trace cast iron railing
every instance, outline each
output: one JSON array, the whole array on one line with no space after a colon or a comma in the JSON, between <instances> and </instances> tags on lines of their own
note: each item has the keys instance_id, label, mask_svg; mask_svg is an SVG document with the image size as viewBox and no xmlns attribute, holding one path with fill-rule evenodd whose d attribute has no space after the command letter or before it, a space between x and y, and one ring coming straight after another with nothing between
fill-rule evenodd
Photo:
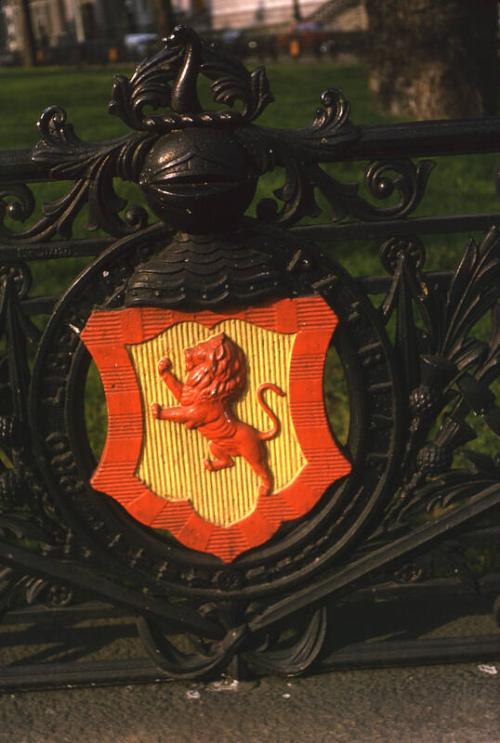
<instances>
[{"instance_id":1,"label":"cast iron railing","mask_svg":"<svg viewBox=\"0 0 500 743\"><path fill-rule=\"evenodd\" d=\"M337 607L350 598L394 589L457 591L457 581L480 592L499 593L495 577L479 578L471 565L470 547L498 567L500 487L498 378L500 370L500 243L497 213L411 217L422 201L434 163L421 157L499 152L500 118L356 127L350 120L348 102L338 90L325 91L311 127L296 131L270 129L253 123L272 98L264 70L249 73L236 58L180 27L156 56L139 65L133 77L115 80L110 107L132 130L126 137L97 144L80 141L61 108L47 108L39 122L41 140L30 150L0 152L2 211L0 255L1 408L0 545L2 611L14 622L58 614L84 617L97 614L85 601L100 601L136 618L140 634L155 666L134 664L65 671L54 667L38 683L158 677L201 678L224 671L292 674L351 662L411 657L437 660L499 655L499 637L381 650L360 646L330 654ZM136 381L126 387L127 362L119 361L120 349L147 344L167 329L187 322L223 327L230 354L252 375L266 352L266 333L273 333L276 369L283 361L277 342L287 334L304 335L321 326L329 338L338 319L332 346L289 356L290 375L277 390L291 409L290 437L299 439L297 469L278 490L278 465L288 457L283 415L275 424L276 449L260 447L261 493L247 512L238 511L249 475L242 475L230 506L204 496L218 514L211 517L172 506L163 520L158 492L148 479L144 457L148 445L169 476L174 466L158 443L145 389L153 375L134 358ZM91 351L102 374L108 402L108 444L98 470L84 419ZM61 298L40 296L31 287L30 262L91 256L92 261ZM184 411L171 419L167 449L181 436L179 421L192 428L188 442L210 437L209 483L240 457L252 464L250 453L229 448ZM465 241L462 260L454 271L426 272L424 235L473 233L480 237ZM336 259L336 249L351 240L378 242L382 275L352 278ZM331 379L344 378L350 422L342 443L335 406L328 413L333 432L321 427ZM284 187L257 205L255 218L244 217L261 174L284 167ZM367 159L365 198L357 185L341 183L324 164ZM28 183L68 181L67 193L37 214L35 195ZM117 178L137 184L151 208L128 206L113 188ZM83 209L103 237L72 238L73 223ZM200 74L210 79L217 109L203 110L195 84ZM235 432L239 423L233 405L245 399L244 378L238 393L220 403ZM294 227L302 218L319 214L318 193L330 212L328 224ZM5 689L29 685L24 672L6 668L2 677ZM174 357L159 372L182 405L179 381L169 372ZM258 350L245 346L243 328L253 324L261 332ZM488 434L488 451L474 447L479 423ZM147 506L131 505L139 483ZM181 448L190 469L203 464ZM124 453L137 445L139 453L131 465ZM314 393L325 374L326 392ZM274 320L261 320L271 306Z\"/></svg>"}]
</instances>

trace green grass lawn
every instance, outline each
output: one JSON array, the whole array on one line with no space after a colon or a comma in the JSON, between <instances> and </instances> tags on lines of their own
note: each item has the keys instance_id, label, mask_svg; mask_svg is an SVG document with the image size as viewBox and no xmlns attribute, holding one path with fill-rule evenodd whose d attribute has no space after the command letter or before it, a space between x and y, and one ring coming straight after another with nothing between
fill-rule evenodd
<instances>
[{"instance_id":1,"label":"green grass lawn","mask_svg":"<svg viewBox=\"0 0 500 743\"><path fill-rule=\"evenodd\" d=\"M100 140L122 135L128 130L118 119L107 114L107 107L114 73L129 74L132 70L123 68L80 68L0 69L0 91L4 102L0 124L0 149L31 147L38 140L36 122L42 110L49 105L59 105L66 109L78 135L85 140ZM312 121L322 91L330 86L341 88L352 103L352 121L357 124L378 123L391 120L378 114L371 95L368 90L366 70L360 66L337 66L327 63L296 64L285 63L268 65L268 77L276 100L259 120L263 125L293 128L305 126ZM431 175L427 195L417 212L419 216L463 212L482 212L498 209L494 178L498 165L498 157L490 156L439 158L437 167ZM34 263L34 294L60 293L84 265L85 260L68 259L47 263ZM381 273L377 254L378 244L367 240L363 243L336 245L335 254L354 275ZM428 268L449 268L454 267L469 235L428 237ZM330 172L343 182L362 183L365 163L328 165ZM65 192L69 184L43 184L35 187L37 198L45 202ZM282 185L283 172L275 171L262 180L255 201ZM102 424L90 406L89 410L90 424L99 443L102 439ZM120 192L136 202L141 200L139 190L131 184L124 184ZM80 237L85 234L85 218L77 221L75 236ZM345 411L345 394L341 394L332 401ZM341 428L344 435L347 425L347 412L343 412ZM324 212L316 221L328 222L330 216ZM341 390L339 381L335 390ZM95 380L91 387L98 388Z\"/></svg>"},{"instance_id":2,"label":"green grass lawn","mask_svg":"<svg viewBox=\"0 0 500 743\"><path fill-rule=\"evenodd\" d=\"M131 68L76 68L4 69L0 71L0 90L5 103L0 120L0 149L31 147L38 140L36 122L42 110L49 105L59 105L66 109L78 135L85 140L100 140L122 135L127 132L125 125L118 119L107 114L107 107L114 73L130 74ZM377 112L367 85L367 72L362 66L341 67L326 63L298 64L285 63L268 65L268 74L276 100L261 117L260 122L268 126L296 128L311 123L322 90L332 86L341 88L352 103L352 120L359 124L377 123L390 120ZM437 167L431 175L427 195L416 214L421 215L467 211L484 211L497 209L494 180L499 159L492 156L440 158ZM363 246L336 246L336 254L355 275L366 274L380 270L377 257L377 245L368 243ZM83 262L67 261L50 266L38 266L35 272L39 293L57 292L81 266ZM429 238L429 268L452 267L467 236L451 237ZM342 164L327 167L340 181L359 183L363 194L363 175L365 164ZM282 185L283 174L279 169L262 179L255 201ZM68 184L44 184L35 188L38 200L46 201L64 193ZM135 202L141 202L139 190L131 184L124 184L119 191ZM75 236L85 235L85 216L76 223ZM325 212L316 221L329 222L329 214Z\"/></svg>"},{"instance_id":3,"label":"green grass lawn","mask_svg":"<svg viewBox=\"0 0 500 743\"><path fill-rule=\"evenodd\" d=\"M125 133L126 127L117 119L107 115L107 103L110 96L112 80L115 74L130 75L132 68L110 66L85 68L37 68L30 70L15 68L0 68L0 82L3 99L6 103L0 123L0 148L29 147L37 139L36 121L41 111L48 105L60 105L67 110L79 133L86 139L98 139L116 136ZM329 64L283 64L266 65L275 99L259 121L266 125L296 127L308 124L318 104L321 91L333 86L342 88L352 102L354 120L358 123L382 122L387 119L375 113L371 97L368 91L366 71L360 66L340 67Z\"/></svg>"}]
</instances>

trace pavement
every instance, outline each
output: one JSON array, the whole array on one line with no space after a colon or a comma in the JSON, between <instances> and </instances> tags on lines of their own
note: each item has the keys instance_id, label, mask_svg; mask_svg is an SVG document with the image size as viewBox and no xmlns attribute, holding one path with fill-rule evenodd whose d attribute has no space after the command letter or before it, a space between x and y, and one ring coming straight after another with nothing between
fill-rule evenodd
<instances>
[{"instance_id":1,"label":"pavement","mask_svg":"<svg viewBox=\"0 0 500 743\"><path fill-rule=\"evenodd\" d=\"M57 691L18 692L0 694L0 743L379 743L500 743L500 654L472 663L327 672L303 678L264 678L257 681L233 682L229 679L207 683L169 682L99 688L74 688ZM136 657L143 654L133 625L117 618L97 625L87 622L83 631L69 626L58 632L55 645L39 626L10 628L19 633L16 648L10 649L6 629L0 632L3 663L56 661L65 654L77 661L85 658L77 652L92 645L94 659ZM474 603L475 611L464 617L454 610L449 596L436 614L436 600L426 602L424 609L434 621L425 622L414 606L411 613L425 637L461 636L498 633L490 608L492 602ZM352 627L358 639L365 634L380 641L393 637L408 638L409 616L390 604L383 606L385 621L374 604L362 611L352 606L348 615L339 610L337 631Z\"/></svg>"},{"instance_id":2,"label":"pavement","mask_svg":"<svg viewBox=\"0 0 500 743\"><path fill-rule=\"evenodd\" d=\"M21 693L0 697L0 741L8 743L197 743L393 743L495 743L500 740L500 663L494 663L338 672L290 680L272 678L223 686L188 684L176 682L110 688Z\"/></svg>"}]
</instances>

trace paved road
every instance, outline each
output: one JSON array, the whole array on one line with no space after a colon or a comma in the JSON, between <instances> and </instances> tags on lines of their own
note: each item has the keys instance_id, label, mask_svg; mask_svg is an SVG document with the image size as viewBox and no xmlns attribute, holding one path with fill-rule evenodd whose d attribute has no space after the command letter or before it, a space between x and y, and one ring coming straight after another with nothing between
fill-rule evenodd
<instances>
[{"instance_id":1,"label":"paved road","mask_svg":"<svg viewBox=\"0 0 500 743\"><path fill-rule=\"evenodd\" d=\"M126 687L6 695L0 698L0 742L5 743L330 743L487 743L500 743L500 661L483 669L477 664L382 670L340 672L303 679L264 679L258 685L242 683L237 691L217 691L209 686L174 683Z\"/></svg>"}]
</instances>

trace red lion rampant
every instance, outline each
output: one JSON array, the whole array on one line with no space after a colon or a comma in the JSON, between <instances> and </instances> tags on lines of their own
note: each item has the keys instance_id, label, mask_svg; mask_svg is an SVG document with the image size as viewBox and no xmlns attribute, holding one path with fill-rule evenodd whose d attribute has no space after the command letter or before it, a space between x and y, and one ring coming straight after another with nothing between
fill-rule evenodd
<instances>
[{"instance_id":1,"label":"red lion rampant","mask_svg":"<svg viewBox=\"0 0 500 743\"><path fill-rule=\"evenodd\" d=\"M213 458L204 459L205 468L212 472L234 466L234 457L243 456L257 474L261 482L259 495L270 495L273 488L273 476L268 464L265 442L270 440L278 434L280 426L279 420L263 399L263 392L268 388L280 396L286 395L278 386L272 383L261 384L257 390L257 401L272 421L272 428L264 433L238 419L233 410L234 403L243 396L247 382L247 369L244 351L222 332L193 347L185 350L185 368L188 375L184 384L171 372L172 362L167 356L159 362L158 371L180 405L176 407L164 407L157 403L151 405L152 414L156 419L172 421L183 424L189 429L197 429L209 442L209 451Z\"/></svg>"}]
</instances>

